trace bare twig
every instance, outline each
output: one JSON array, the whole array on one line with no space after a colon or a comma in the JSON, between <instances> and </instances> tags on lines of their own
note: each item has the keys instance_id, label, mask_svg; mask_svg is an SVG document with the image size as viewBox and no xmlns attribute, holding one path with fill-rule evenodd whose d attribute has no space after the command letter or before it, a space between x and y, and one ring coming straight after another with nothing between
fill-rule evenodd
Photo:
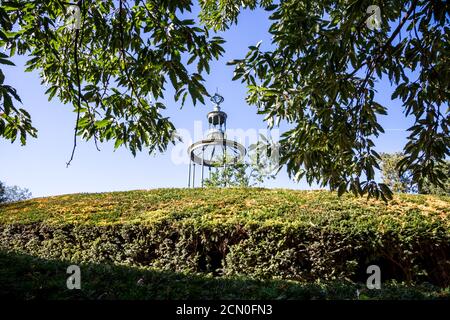
<instances>
[{"instance_id":1,"label":"bare twig","mask_svg":"<svg viewBox=\"0 0 450 320\"><path fill-rule=\"evenodd\" d=\"M71 156L69 160L66 164L66 167L69 167L74 157L75 152L77 145L77 138L79 122L81 109L81 82L79 69L78 52L78 44L80 33L78 28L76 28L75 33L74 59L76 72L78 92L77 103L77 114L76 125L74 131L74 139L72 151ZM77 4L81 9L82 3L83 5L83 0L79 0Z\"/></svg>"}]
</instances>

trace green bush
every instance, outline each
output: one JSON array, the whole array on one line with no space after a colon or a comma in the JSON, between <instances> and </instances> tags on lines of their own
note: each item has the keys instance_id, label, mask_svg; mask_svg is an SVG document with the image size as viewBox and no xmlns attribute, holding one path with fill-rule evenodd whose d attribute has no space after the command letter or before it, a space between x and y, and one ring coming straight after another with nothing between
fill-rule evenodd
<instances>
[{"instance_id":1,"label":"green bush","mask_svg":"<svg viewBox=\"0 0 450 320\"><path fill-rule=\"evenodd\" d=\"M340 199L327 192L304 193L291 191L230 189L210 191L206 190L168 190L169 197L161 190L111 194L112 198L107 195L78 195L28 201L14 205L0 207L0 248L47 259L65 260L80 263L97 263L156 268L160 270L209 274L216 276L243 276L260 279L289 279L303 282L345 280L364 283L367 279L366 268L372 264L380 265L383 281L427 282L443 287L450 286L450 235L448 213L448 199L422 195L421 205L416 204L417 198L404 196L387 206L379 202L367 202L349 197ZM100 210L101 202L105 205L110 216ZM222 206L215 206L213 201L222 202ZM118 206L124 210L117 215ZM98 205L93 206L93 201L99 201ZM113 197L116 204L110 205ZM56 208L60 213L51 211Z\"/></svg>"}]
</instances>

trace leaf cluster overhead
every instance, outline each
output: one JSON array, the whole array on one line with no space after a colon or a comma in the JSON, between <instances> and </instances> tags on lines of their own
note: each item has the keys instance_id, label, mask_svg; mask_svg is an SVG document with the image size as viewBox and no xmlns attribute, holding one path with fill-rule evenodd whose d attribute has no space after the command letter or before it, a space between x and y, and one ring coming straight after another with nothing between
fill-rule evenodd
<instances>
[{"instance_id":1,"label":"leaf cluster overhead","mask_svg":"<svg viewBox=\"0 0 450 320\"><path fill-rule=\"evenodd\" d=\"M73 4L57 0L43 1L11 1L0 7L1 45L6 45L10 56L27 54L31 57L26 64L27 71L38 70L43 83L48 87L46 93L50 100L56 97L65 104L73 105L79 115L75 132L85 140L114 141L116 148L124 144L133 154L145 148L151 152L155 150L163 151L173 139L174 127L170 120L162 115L166 105L161 102L168 85L174 88L176 100L185 101L189 95L194 104L198 101L203 102L207 93L202 75L210 70L210 62L219 58L223 51L221 45L224 41L219 37L211 36L207 28L197 26L193 20L184 18L192 8L192 1L115 1L111 0L79 1ZM28 116L24 111L8 108L12 104L5 100L0 130L0 136L14 140L14 133L23 132L22 139L25 144L26 133L35 134L27 121L18 124L17 132L14 127L13 116L17 114L28 121ZM71 18L73 5L80 7L80 28L68 28L67 23Z\"/></svg>"},{"instance_id":2,"label":"leaf cluster overhead","mask_svg":"<svg viewBox=\"0 0 450 320\"><path fill-rule=\"evenodd\" d=\"M236 67L234 79L243 81L248 87L247 103L255 105L271 126L285 120L293 128L284 134L281 143L282 161L291 176L330 187L340 193L347 191L388 199L392 196L388 186L375 182L375 174L381 159L375 148L374 139L384 132L379 119L387 113L388 106L375 99L375 86L378 80L388 80L393 88L392 99L401 99L405 116L413 120L398 171L411 173L413 182L420 186L425 179L436 185L442 185L446 174L440 165L450 154L449 120L450 56L449 2L437 0L396 0L379 2L382 28L373 30L367 26L367 8L375 3L367 0L282 1L252 0L199 0L200 22L184 18L194 5L193 1L147 0L113 0L77 1L81 16L81 29L69 30L57 20L68 13L69 3L58 0L34 1L11 0L0 7L0 44L6 46L8 55L0 56L0 64L11 64L8 56L30 54L26 70L39 70L49 98L57 97L63 103L73 105L78 117L75 132L85 140L114 141L116 148L124 144L134 154L142 149L163 151L173 139L174 125L162 112L167 106L161 102L168 84L175 88L175 100L184 103L187 97L201 102L208 94L203 84L203 75L210 70L209 64L223 53L223 38L210 35L211 31L226 30L239 21L241 9L257 10L262 8L270 12L272 43L272 50L263 50L260 45L251 46L246 57L229 62ZM13 141L19 136L23 144L27 135L35 136L36 132L25 110L15 106L21 101L14 89L5 84L4 74L0 72L0 136Z\"/></svg>"},{"instance_id":3,"label":"leaf cluster overhead","mask_svg":"<svg viewBox=\"0 0 450 320\"><path fill-rule=\"evenodd\" d=\"M290 175L336 189L340 194L346 191L389 199L392 195L387 185L374 181L381 159L375 148L374 138L385 132L380 123L380 116L387 115L388 106L375 99L375 84L380 80L389 81L393 89L392 99L401 99L405 116L413 120L404 150L405 157L397 166L400 173L411 171L412 179L420 187L426 177L432 184L443 185L447 174L440 166L450 154L449 118L450 60L450 7L448 2L421 0L380 2L381 28L373 30L366 25L371 13L366 12L372 1L354 0L297 1L287 0L269 5L261 1L260 5L270 12L272 43L273 50L262 50L260 44L249 47L249 53L243 58L229 62L235 67L235 80L239 79L248 86L247 102L258 107L258 112L265 115L270 124L285 121L292 125L292 129L284 133L282 141L282 159ZM215 22L204 18L205 23L215 29L224 29L237 20L238 9L228 16L224 14L231 1L206 1L203 6L214 18L226 17ZM243 1L248 6L257 6L257 1ZM234 1L235 6L242 1Z\"/></svg>"}]
</instances>

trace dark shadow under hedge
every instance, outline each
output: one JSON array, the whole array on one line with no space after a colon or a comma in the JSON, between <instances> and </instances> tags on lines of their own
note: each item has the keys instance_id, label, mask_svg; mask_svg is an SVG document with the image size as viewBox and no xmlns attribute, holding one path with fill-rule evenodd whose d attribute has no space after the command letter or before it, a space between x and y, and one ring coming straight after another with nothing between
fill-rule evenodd
<instances>
[{"instance_id":1,"label":"dark shadow under hedge","mask_svg":"<svg viewBox=\"0 0 450 320\"><path fill-rule=\"evenodd\" d=\"M138 299L181 299L185 300L224 299L266 300L283 299L318 300L327 299L357 299L357 291L360 299L382 299L395 300L404 299L408 300L419 299L450 299L450 288L444 289L430 285L411 286L395 283L385 283L380 290L368 290L364 284L356 284L344 281L339 281L319 283L300 283L283 280L256 280L239 277L210 277L199 274L195 275L106 264L85 263L80 265L81 275L81 290L70 290L65 286L68 275L66 271L71 262L38 258L26 255L0 251L0 298L5 299L37 300L46 299L66 300L71 299L81 300Z\"/></svg>"}]
</instances>

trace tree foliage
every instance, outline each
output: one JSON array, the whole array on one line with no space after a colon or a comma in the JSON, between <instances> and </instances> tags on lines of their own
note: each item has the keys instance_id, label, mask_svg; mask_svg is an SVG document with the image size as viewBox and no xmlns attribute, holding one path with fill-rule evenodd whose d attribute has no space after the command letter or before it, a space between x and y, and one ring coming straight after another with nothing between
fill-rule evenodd
<instances>
[{"instance_id":1,"label":"tree foliage","mask_svg":"<svg viewBox=\"0 0 450 320\"><path fill-rule=\"evenodd\" d=\"M252 187L261 185L267 180L274 179L280 169L279 162L279 144L275 142L271 136L266 136L260 133L259 140L255 143L250 145L248 149L248 153L245 158L240 161L233 161L233 159L228 159L218 156L216 163L227 164L218 166L210 172L209 176L204 182L206 187Z\"/></svg>"},{"instance_id":2,"label":"tree foliage","mask_svg":"<svg viewBox=\"0 0 450 320\"><path fill-rule=\"evenodd\" d=\"M412 173L409 171L402 171L399 166L404 158L404 154L400 152L390 154L388 153L381 153L382 161L381 171L383 182L390 187L393 192L410 193L433 194L436 195L450 195L450 162L449 160L437 165L442 172L446 175L443 179L443 187L433 183L426 178L424 180L420 188L418 186L412 179Z\"/></svg>"},{"instance_id":3,"label":"tree foliage","mask_svg":"<svg viewBox=\"0 0 450 320\"><path fill-rule=\"evenodd\" d=\"M367 194L386 199L391 196L387 185L375 182L375 171L379 168L380 156L374 149L374 138L385 132L377 117L387 114L387 107L375 99L375 85L378 79L388 79L394 88L392 99L401 99L405 115L414 119L404 150L405 157L400 164L402 171L411 170L413 181L421 185L425 177L434 184L442 185L445 174L438 165L450 154L450 146L448 106L450 81L450 53L449 2L432 0L392 1L379 3L382 15L381 28L373 30L365 25L369 15L366 11L373 1L301 1L287 0L274 5L261 5L271 12L271 25L269 31L272 35L274 50L263 51L259 45L251 46L246 58L233 60L229 63L235 66L235 77L248 85L247 102L258 106L258 112L266 115L267 119L284 120L293 125L293 129L285 133L282 140L282 163L286 164L288 173L299 178L305 176L307 181L327 185L341 193L349 189L356 194ZM236 13L217 24L205 19L206 24L222 30L236 20ZM203 1L215 17L223 11L222 7L213 8L209 5L216 1ZM218 1L224 5L231 1ZM235 7L242 1L234 1Z\"/></svg>"},{"instance_id":4,"label":"tree foliage","mask_svg":"<svg viewBox=\"0 0 450 320\"><path fill-rule=\"evenodd\" d=\"M386 153L382 153L381 156L382 161L381 170L383 182L390 187L390 189L394 192L406 193L417 192L417 188L413 182L411 176L411 172L400 172L398 166L399 162L403 160L404 156L401 152L397 152L392 154Z\"/></svg>"},{"instance_id":5,"label":"tree foliage","mask_svg":"<svg viewBox=\"0 0 450 320\"><path fill-rule=\"evenodd\" d=\"M192 1L116 1L110 0L80 1L76 3L80 9L80 27L67 28L65 22L73 13L67 2L57 0L35 1L16 1L12 0L0 7L1 45L7 45L9 56L30 54L26 71L38 70L50 101L54 96L65 104L73 105L78 117L75 132L85 140L114 141L116 148L124 144L133 154L145 148L151 152L156 149L163 151L173 139L174 126L162 113L166 107L161 101L168 83L175 89L175 98L183 103L189 95L194 104L198 101L203 102L204 96L208 94L203 84L202 73L210 71L209 62L221 56L223 39L216 37L211 37L207 28L200 28L192 19L183 19L183 14L192 8ZM18 123L14 117L28 119L26 113L12 109L9 96L19 98L11 91L3 94L4 100L0 135L11 140L15 140L15 133L20 133L24 143L26 133L34 134L28 122ZM187 64L194 64L189 70Z\"/></svg>"},{"instance_id":6,"label":"tree foliage","mask_svg":"<svg viewBox=\"0 0 450 320\"><path fill-rule=\"evenodd\" d=\"M425 180L442 187L445 175L440 165L450 154L448 103L450 82L450 53L449 2L438 0L396 0L378 3L381 11L380 29L369 28L367 22L371 15L366 9L374 2L366 0L283 1L251 0L199 0L201 25L184 16L193 6L193 1L147 0L114 0L76 1L81 14L80 29L69 30L57 20L70 13L68 3L58 0L26 1L12 0L0 6L0 45L7 47L7 55L0 56L0 64L10 64L9 56L30 54L27 70L39 70L42 81L46 86L49 99L56 97L62 102L73 106L78 115L74 133L86 140L114 141L116 148L124 144L134 154L142 149L163 151L173 139L174 125L162 112L167 106L161 102L168 84L175 88L175 98L182 105L187 97L202 102L207 93L201 76L210 69L209 64L223 53L222 38L210 35L210 30L225 30L238 21L241 8L255 10L261 7L270 12L272 43L273 50L263 50L259 44L250 47L246 57L229 62L235 66L235 80L239 79L248 86L247 103L254 104L272 127L285 120L293 128L284 133L281 143L281 163L285 165L290 176L327 186L341 194L346 191L388 199L392 195L387 185L375 182L375 171L380 168L381 157L374 149L374 139L384 132L378 117L387 113L387 106L375 100L375 83L381 79L389 80L393 88L392 99L400 99L406 116L414 120L399 168L410 173L420 189ZM14 89L4 84L4 74L0 72L0 136L13 141L18 137L24 144L27 135L36 136L26 110L14 106L21 101Z\"/></svg>"},{"instance_id":7,"label":"tree foliage","mask_svg":"<svg viewBox=\"0 0 450 320\"><path fill-rule=\"evenodd\" d=\"M6 197L6 189L4 184L0 181L0 203L2 203L6 202L7 198Z\"/></svg>"},{"instance_id":8,"label":"tree foliage","mask_svg":"<svg viewBox=\"0 0 450 320\"><path fill-rule=\"evenodd\" d=\"M224 167L212 169L210 176L204 181L205 187L253 187L262 184L265 180L274 178L274 174L267 174L259 167L247 161L243 162L231 163Z\"/></svg>"},{"instance_id":9,"label":"tree foliage","mask_svg":"<svg viewBox=\"0 0 450 320\"><path fill-rule=\"evenodd\" d=\"M21 188L17 186L7 186L2 182L0 180L0 203L13 202L15 202L25 200L31 198L32 194L29 190L25 188Z\"/></svg>"},{"instance_id":10,"label":"tree foliage","mask_svg":"<svg viewBox=\"0 0 450 320\"><path fill-rule=\"evenodd\" d=\"M426 178L425 178L423 183L419 191L419 193L425 194L444 195L450 196L450 161L448 160L443 163L438 165L443 172L444 172L446 176L444 180L443 186L441 186L434 184Z\"/></svg>"}]
</instances>

